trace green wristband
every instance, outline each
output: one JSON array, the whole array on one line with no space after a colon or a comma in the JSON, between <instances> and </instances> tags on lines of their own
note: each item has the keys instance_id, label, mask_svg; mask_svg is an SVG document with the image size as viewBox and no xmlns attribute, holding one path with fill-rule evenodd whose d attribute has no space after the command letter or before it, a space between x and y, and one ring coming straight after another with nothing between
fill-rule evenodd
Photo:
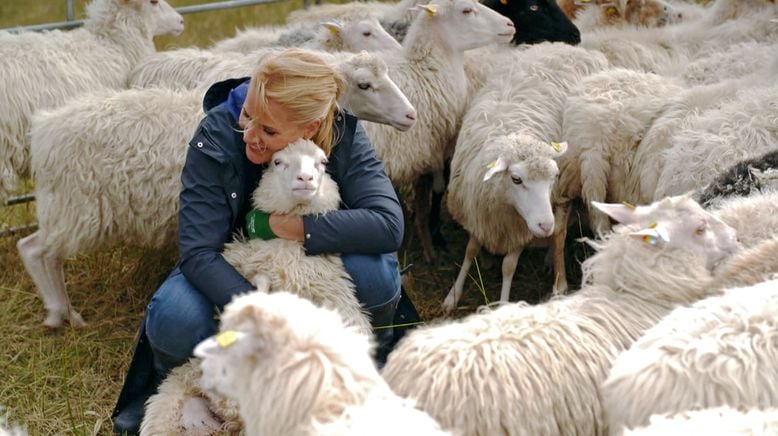
<instances>
[{"instance_id":1,"label":"green wristband","mask_svg":"<svg viewBox=\"0 0 778 436\"><path fill-rule=\"evenodd\" d=\"M258 239L269 240L274 239L277 237L272 230L269 223L270 214L254 209L246 215L246 227L250 239Z\"/></svg>"}]
</instances>

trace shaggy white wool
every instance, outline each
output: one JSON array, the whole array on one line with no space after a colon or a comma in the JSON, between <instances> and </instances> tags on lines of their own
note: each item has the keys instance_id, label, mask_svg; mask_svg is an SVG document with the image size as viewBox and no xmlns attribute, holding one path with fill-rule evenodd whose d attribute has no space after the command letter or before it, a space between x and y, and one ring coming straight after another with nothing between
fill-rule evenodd
<instances>
[{"instance_id":1,"label":"shaggy white wool","mask_svg":"<svg viewBox=\"0 0 778 436\"><path fill-rule=\"evenodd\" d=\"M753 409L742 411L727 407L682 412L673 415L657 416L652 416L649 425L624 432L622 436L685 436L693 434L711 436L759 436L771 434L778 434L778 409L774 408L762 410Z\"/></svg>"},{"instance_id":2,"label":"shaggy white wool","mask_svg":"<svg viewBox=\"0 0 778 436\"><path fill-rule=\"evenodd\" d=\"M27 174L29 165L29 140L27 136L32 114L37 110L57 107L76 95L89 91L126 88L128 72L141 58L155 51L152 38L159 29L157 22L167 14L174 14L181 21L178 33L183 30L182 18L163 0L153 6L149 0L95 0L87 6L87 18L83 28L68 31L28 32L17 34L0 31L0 74L4 78L0 82L0 106L3 114L0 126L0 204L2 204L21 176ZM173 31L167 27L164 32Z\"/></svg>"},{"instance_id":3,"label":"shaggy white wool","mask_svg":"<svg viewBox=\"0 0 778 436\"><path fill-rule=\"evenodd\" d=\"M706 298L689 307L677 308L649 330L626 351L615 360L602 390L610 428L615 431L648 424L650 415L671 413L694 409L727 406L743 410L778 406L778 281L769 281L747 288L734 288L725 291L723 295Z\"/></svg>"}]
</instances>

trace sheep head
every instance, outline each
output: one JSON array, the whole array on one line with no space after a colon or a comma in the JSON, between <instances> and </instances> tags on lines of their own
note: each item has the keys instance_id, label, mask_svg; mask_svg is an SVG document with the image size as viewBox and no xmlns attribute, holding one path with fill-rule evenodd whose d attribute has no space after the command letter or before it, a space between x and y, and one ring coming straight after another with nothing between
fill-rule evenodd
<instances>
[{"instance_id":1,"label":"sheep head","mask_svg":"<svg viewBox=\"0 0 778 436\"><path fill-rule=\"evenodd\" d=\"M535 236L541 238L550 236L554 229L554 217L551 204L551 190L559 172L555 159L566 151L567 143L545 143L525 134L515 133L494 139L495 145L502 151L498 158L488 164L483 177L483 183L500 183L500 196L504 202L509 203L525 221L530 232Z\"/></svg>"},{"instance_id":2,"label":"sheep head","mask_svg":"<svg viewBox=\"0 0 778 436\"><path fill-rule=\"evenodd\" d=\"M325 171L327 158L322 149L310 140L300 139L274 154L268 168L264 171L261 181L254 194L253 201L254 207L268 213L294 214L298 215L327 212L338 208L340 199L336 185Z\"/></svg>"},{"instance_id":3,"label":"sheep head","mask_svg":"<svg viewBox=\"0 0 778 436\"><path fill-rule=\"evenodd\" d=\"M246 422L248 434L301 434L300 429L323 423L339 415L349 405L363 402L374 381L380 379L369 357L370 344L367 336L350 327L345 326L341 317L334 311L317 307L309 301L287 292L266 293L254 292L236 298L224 308L220 333L200 343L195 350L195 356L202 358L201 366L203 371L202 384L205 389L213 389L239 402L242 416L245 407L253 422Z\"/></svg>"}]
</instances>

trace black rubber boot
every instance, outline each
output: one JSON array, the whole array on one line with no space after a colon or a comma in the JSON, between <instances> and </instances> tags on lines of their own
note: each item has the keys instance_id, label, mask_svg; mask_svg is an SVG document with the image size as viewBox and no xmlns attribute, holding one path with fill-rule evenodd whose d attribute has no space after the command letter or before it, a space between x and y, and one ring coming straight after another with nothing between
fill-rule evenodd
<instances>
[{"instance_id":1,"label":"black rubber boot","mask_svg":"<svg viewBox=\"0 0 778 436\"><path fill-rule=\"evenodd\" d=\"M367 309L371 315L371 324L373 328L373 332L376 343L375 358L376 365L379 369L383 367L386 362L387 357L393 348L395 343L394 338L394 318L401 295L399 291L394 299L383 305Z\"/></svg>"}]
</instances>

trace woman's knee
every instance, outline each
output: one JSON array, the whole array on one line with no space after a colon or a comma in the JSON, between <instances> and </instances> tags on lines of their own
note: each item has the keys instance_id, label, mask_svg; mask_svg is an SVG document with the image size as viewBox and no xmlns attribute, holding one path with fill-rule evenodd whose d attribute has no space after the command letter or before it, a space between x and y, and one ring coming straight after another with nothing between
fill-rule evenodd
<instances>
[{"instance_id":1,"label":"woman's knee","mask_svg":"<svg viewBox=\"0 0 778 436\"><path fill-rule=\"evenodd\" d=\"M201 341L216 332L217 324L214 318L214 306L207 298L193 287L180 273L170 277L163 283L154 295L147 308L146 317L146 333L152 348L182 362L189 358L194 347Z\"/></svg>"},{"instance_id":2,"label":"woman's knee","mask_svg":"<svg viewBox=\"0 0 778 436\"><path fill-rule=\"evenodd\" d=\"M357 254L343 254L342 258L345 268L355 285L357 297L362 305L367 308L379 306L393 301L400 292L400 278L397 259L394 253L373 255Z\"/></svg>"}]
</instances>

